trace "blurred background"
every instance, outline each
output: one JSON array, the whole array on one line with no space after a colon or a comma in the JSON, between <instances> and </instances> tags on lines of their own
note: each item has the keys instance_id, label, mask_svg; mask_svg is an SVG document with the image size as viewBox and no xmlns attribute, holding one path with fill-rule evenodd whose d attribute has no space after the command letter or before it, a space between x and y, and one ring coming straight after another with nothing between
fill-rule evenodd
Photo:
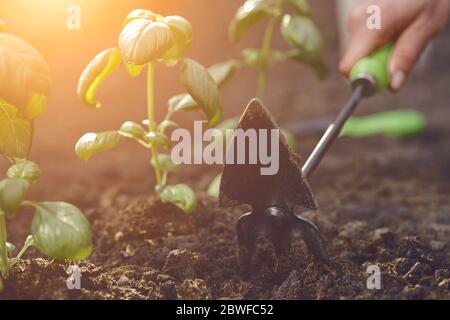
<instances>
[{"instance_id":1,"label":"blurred background","mask_svg":"<svg viewBox=\"0 0 450 320\"><path fill-rule=\"evenodd\" d=\"M124 19L130 11L136 8L146 8L163 15L181 15L191 21L194 29L194 40L192 49L186 55L208 66L234 57L239 53L228 41L228 25L243 0L128 0L124 1L106 0L1 0L0 5L0 18L6 22L6 31L24 38L42 52L50 67L52 75L52 95L46 111L36 122L34 143L30 157L41 165L44 175L35 196L48 199L65 197L67 201L79 199L95 198L95 188L101 190L113 181L133 191L142 191L142 185L150 187L151 181L151 172L146 151L130 142L120 149L99 155L86 164L77 159L74 152L74 144L84 133L116 129L126 120L141 121L145 116L145 76L130 78L122 67L104 82L98 95L105 107L99 110L88 109L79 100L76 93L78 78L87 63L100 51L117 45L118 36ZM324 57L331 74L325 81L319 81L309 69L299 64L287 63L277 66L271 71L266 102L280 123L333 115L345 100L350 92L347 81L337 71L340 52L336 2L327 0L310 1L314 11L315 20L323 34L326 46ZM443 101L449 101L448 83L445 77L449 68L440 62L448 60L449 47L436 45L438 49L428 54L429 62L420 67L402 94L394 96L388 92L368 102L358 111L363 114L400 107L427 110L432 107L439 111L444 105L429 106L430 97L440 95ZM256 93L256 74L250 70L243 70L222 91L224 117L240 114L248 102ZM157 69L156 86L157 115L160 120L166 110L168 97L182 92L177 68L170 69L161 64ZM71 3L81 7L81 30L70 30L66 28L67 8ZM192 120L203 116L195 114L185 114L175 120L186 125L192 125ZM249 47L260 46L260 36L255 29L254 40L251 34L244 43ZM284 48L285 44L278 33L273 42L273 47ZM1 161L2 172L7 165L6 161ZM305 154L309 153L309 147L302 150ZM433 86L425 86L432 79ZM53 190L59 190L54 197ZM265 27L261 23L259 31ZM436 119L441 118L437 112ZM445 43L445 37L440 42Z\"/></svg>"}]
</instances>

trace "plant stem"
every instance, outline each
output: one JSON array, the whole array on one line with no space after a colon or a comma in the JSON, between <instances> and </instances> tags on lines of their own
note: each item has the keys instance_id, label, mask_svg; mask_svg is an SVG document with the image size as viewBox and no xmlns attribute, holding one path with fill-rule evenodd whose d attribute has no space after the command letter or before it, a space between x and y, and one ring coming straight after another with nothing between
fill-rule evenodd
<instances>
[{"instance_id":1,"label":"plant stem","mask_svg":"<svg viewBox=\"0 0 450 320\"><path fill-rule=\"evenodd\" d=\"M155 68L154 63L149 63L148 66L147 89L147 109L149 125L148 126L149 131L156 131L155 112L155 108L154 85L154 80ZM155 163L154 167L157 185L157 186L161 186L162 182L161 169L158 158L159 154L158 153L158 146L152 145L151 149L153 162Z\"/></svg>"},{"instance_id":2,"label":"plant stem","mask_svg":"<svg viewBox=\"0 0 450 320\"><path fill-rule=\"evenodd\" d=\"M274 30L277 20L278 20L276 16L272 16L270 19L264 35L261 51L261 59L262 63L259 70L257 96L259 99L264 100L265 96L267 83L268 73L268 61L270 57L271 44L273 36ZM277 9L282 10L283 0L278 0L277 5Z\"/></svg>"},{"instance_id":3,"label":"plant stem","mask_svg":"<svg viewBox=\"0 0 450 320\"><path fill-rule=\"evenodd\" d=\"M34 245L34 242L32 236L28 236L22 248L15 258L14 258L10 264L9 268L11 268L20 260L23 255L28 249L29 248Z\"/></svg>"},{"instance_id":4,"label":"plant stem","mask_svg":"<svg viewBox=\"0 0 450 320\"><path fill-rule=\"evenodd\" d=\"M6 245L7 238L6 219L6 214L2 211L0 209L0 292L3 286L2 279L3 278L1 277L6 278L8 274L8 257Z\"/></svg>"}]
</instances>

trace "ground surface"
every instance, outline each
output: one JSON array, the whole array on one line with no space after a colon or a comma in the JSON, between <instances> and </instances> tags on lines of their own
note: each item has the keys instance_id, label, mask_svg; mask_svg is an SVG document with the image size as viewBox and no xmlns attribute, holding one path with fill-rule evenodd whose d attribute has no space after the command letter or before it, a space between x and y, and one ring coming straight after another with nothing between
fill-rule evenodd
<instances>
[{"instance_id":1,"label":"ground surface","mask_svg":"<svg viewBox=\"0 0 450 320\"><path fill-rule=\"evenodd\" d=\"M191 167L183 169L173 181L186 181L200 193L199 208L189 217L171 206L161 204L151 195L150 176L145 154L133 146L99 157L92 163L84 165L72 158L57 159L59 155L48 151L56 150L56 141L49 139L37 146L36 159L45 167L46 179L32 197L43 199L60 199L75 203L85 211L93 226L94 254L86 261L80 263L82 271L82 290L68 290L66 284L68 264L41 258L33 249L12 271L0 299L213 299L446 299L450 298L450 185L450 95L448 88L450 69L448 62L450 47L444 39L438 43L427 64L419 70L402 94L395 96L386 94L367 102L360 110L361 114L397 107L415 108L425 113L429 128L420 135L402 140L392 140L381 137L359 140L341 139L310 180L321 211L303 213L320 227L326 239L332 260L331 266L315 264L301 240L296 241L290 259L279 272L275 272L275 259L271 245L261 240L256 257L255 270L250 278L244 279L239 272L235 222L245 209L224 210L219 207L216 200L205 195L205 188L218 169ZM301 117L305 120L325 115L333 115L348 93L347 85L333 68L330 78L321 85L312 80L307 70L299 69L297 75L287 66L274 73L268 103L276 117L282 124ZM30 215L25 211L18 220L9 225L10 240L19 245L28 232ZM367 290L367 266L374 264L381 268L381 290ZM331 44L326 57L331 67L336 65L338 59L332 30L325 29ZM233 98L225 98L231 114L242 112L245 104ZM322 1L317 11L322 22L332 17L332 10ZM317 138L300 141L300 154L305 158ZM239 82L227 91L247 89ZM241 92L250 98L253 93Z\"/></svg>"}]
</instances>

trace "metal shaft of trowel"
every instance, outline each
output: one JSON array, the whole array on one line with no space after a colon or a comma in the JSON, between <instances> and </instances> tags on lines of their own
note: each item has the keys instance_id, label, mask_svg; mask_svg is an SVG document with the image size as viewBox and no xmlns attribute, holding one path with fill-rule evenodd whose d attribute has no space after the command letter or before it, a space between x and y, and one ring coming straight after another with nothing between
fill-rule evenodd
<instances>
[{"instance_id":1,"label":"metal shaft of trowel","mask_svg":"<svg viewBox=\"0 0 450 320\"><path fill-rule=\"evenodd\" d=\"M304 177L308 179L317 166L318 166L325 155L339 136L343 127L356 108L363 97L367 84L362 82L354 88L352 95L348 101L341 110L334 123L330 125L325 133L313 151L303 167L302 170Z\"/></svg>"}]
</instances>

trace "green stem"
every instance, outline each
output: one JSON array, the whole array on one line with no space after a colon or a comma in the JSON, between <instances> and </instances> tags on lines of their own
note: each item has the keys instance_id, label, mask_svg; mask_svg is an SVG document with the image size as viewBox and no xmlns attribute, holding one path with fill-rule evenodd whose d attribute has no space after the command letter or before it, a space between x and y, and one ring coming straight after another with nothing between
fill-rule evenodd
<instances>
[{"instance_id":1,"label":"green stem","mask_svg":"<svg viewBox=\"0 0 450 320\"><path fill-rule=\"evenodd\" d=\"M11 268L20 260L23 255L30 247L34 245L34 241L32 235L28 236L21 250L20 251L10 264L9 268Z\"/></svg>"},{"instance_id":2,"label":"green stem","mask_svg":"<svg viewBox=\"0 0 450 320\"><path fill-rule=\"evenodd\" d=\"M3 278L1 277L6 278L8 274L8 257L6 244L7 240L6 218L6 214L2 211L0 209L0 292L3 286L2 279Z\"/></svg>"},{"instance_id":3,"label":"green stem","mask_svg":"<svg viewBox=\"0 0 450 320\"><path fill-rule=\"evenodd\" d=\"M271 44L274 32L274 29L278 19L276 16L272 16L270 19L264 35L261 51L261 59L262 63L259 72L258 80L257 97L264 101L266 91L268 74L268 60L270 57ZM281 10L283 4L283 0L278 0L277 4L277 8Z\"/></svg>"},{"instance_id":4,"label":"green stem","mask_svg":"<svg viewBox=\"0 0 450 320\"><path fill-rule=\"evenodd\" d=\"M155 112L154 77L155 72L155 68L154 63L149 63L148 66L147 89L147 109L149 125L148 126L149 131L156 131ZM152 145L151 149L153 162L155 163L154 167L157 185L158 186L162 186L162 179L161 168L158 159L159 154L158 153L158 146Z\"/></svg>"}]
</instances>

